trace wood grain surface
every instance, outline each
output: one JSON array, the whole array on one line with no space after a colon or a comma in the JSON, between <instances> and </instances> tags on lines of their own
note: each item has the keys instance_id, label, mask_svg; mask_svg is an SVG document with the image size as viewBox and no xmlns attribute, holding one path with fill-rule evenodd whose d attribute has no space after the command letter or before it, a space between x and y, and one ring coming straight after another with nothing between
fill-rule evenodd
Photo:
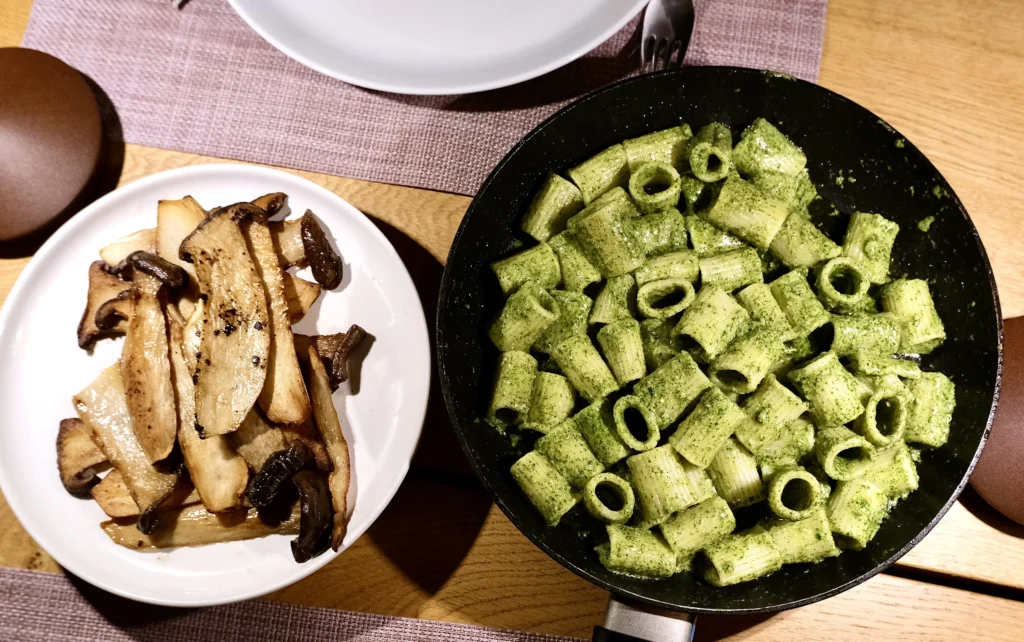
<instances>
[{"instance_id":1,"label":"wood grain surface","mask_svg":"<svg viewBox=\"0 0 1024 642\"><path fill-rule=\"evenodd\" d=\"M1024 48L1024 14L1017 0L936 0L926 3L896 3L885 0L830 0L820 83L870 108L902 132L936 164L970 211L994 266L1005 317L1024 315L1024 219L1015 213L1024 188ZM516 530L492 504L469 473L436 394L432 397L423 441L412 472L380 520L342 556L306 580L271 595L271 600L581 636L600 620L607 595L551 561ZM697 640L960 639L1017 640L1024 617L1024 603L990 594L1024 597L1024 528L1008 522L969 492L919 546L899 563L896 576L885 574L826 602L770 617L701 619ZM372 217L391 239L414 274L429 317L434 306L442 262L469 201L466 197L303 172L294 172L329 188ZM0 498L0 565L59 572L59 568L28 536ZM120 185L165 169L224 160L127 144ZM27 22L32 0L0 0L0 46L17 46ZM4 299L39 241L0 245L0 303ZM906 576L921 577L938 583L915 581Z\"/></svg>"}]
</instances>

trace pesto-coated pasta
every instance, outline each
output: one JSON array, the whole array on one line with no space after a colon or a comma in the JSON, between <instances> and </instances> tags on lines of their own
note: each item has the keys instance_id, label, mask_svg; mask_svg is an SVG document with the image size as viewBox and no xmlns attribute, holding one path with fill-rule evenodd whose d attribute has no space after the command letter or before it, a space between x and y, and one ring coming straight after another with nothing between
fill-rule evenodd
<instances>
[{"instance_id":1,"label":"pesto-coated pasta","mask_svg":"<svg viewBox=\"0 0 1024 642\"><path fill-rule=\"evenodd\" d=\"M593 303L591 299L582 293L562 290L553 290L548 293L555 302L558 312L558 318L542 332L532 345L532 349L543 354L550 354L560 342L569 337L580 334L585 334L587 330L588 320Z\"/></svg>"},{"instance_id":2,"label":"pesto-coated pasta","mask_svg":"<svg viewBox=\"0 0 1024 642\"><path fill-rule=\"evenodd\" d=\"M751 322L774 332L785 342L795 338L795 333L785 314L772 294L768 285L759 282L749 285L736 293L735 298L749 313Z\"/></svg>"},{"instance_id":3,"label":"pesto-coated pasta","mask_svg":"<svg viewBox=\"0 0 1024 642\"><path fill-rule=\"evenodd\" d=\"M563 341L556 347L551 356L576 390L588 401L593 402L615 392L619 387L612 373L587 335L576 335Z\"/></svg>"},{"instance_id":4,"label":"pesto-coated pasta","mask_svg":"<svg viewBox=\"0 0 1024 642\"><path fill-rule=\"evenodd\" d=\"M847 481L862 476L870 467L875 457L875 449L867 440L842 426L819 430L815 442L815 452L818 462L829 477L838 481Z\"/></svg>"},{"instance_id":5,"label":"pesto-coated pasta","mask_svg":"<svg viewBox=\"0 0 1024 642\"><path fill-rule=\"evenodd\" d=\"M707 218L708 222L725 230L762 250L767 250L776 235L788 216L788 209L785 203L766 194L755 186L736 176L729 176L722 186L718 198L709 211Z\"/></svg>"},{"instance_id":6,"label":"pesto-coated pasta","mask_svg":"<svg viewBox=\"0 0 1024 642\"><path fill-rule=\"evenodd\" d=\"M904 353L928 354L944 341L946 336L943 324L936 311L927 281L916 279L901 279L884 285L880 293L883 310L892 313L900 324L901 332L900 348Z\"/></svg>"},{"instance_id":7,"label":"pesto-coated pasta","mask_svg":"<svg viewBox=\"0 0 1024 642\"><path fill-rule=\"evenodd\" d=\"M581 192L575 185L558 175L551 173L532 200L522 221L521 229L538 241L544 242L565 229L567 220L582 209L584 204Z\"/></svg>"},{"instance_id":8,"label":"pesto-coated pasta","mask_svg":"<svg viewBox=\"0 0 1024 642\"><path fill-rule=\"evenodd\" d=\"M516 291L519 287L528 282L536 282L541 288L548 289L556 287L561 282L561 271L558 259L551 247L546 243L541 243L536 246L495 262L491 264L491 268L498 280L503 292L507 296Z\"/></svg>"},{"instance_id":9,"label":"pesto-coated pasta","mask_svg":"<svg viewBox=\"0 0 1024 642\"><path fill-rule=\"evenodd\" d=\"M823 507L812 512L810 516L798 521L770 521L765 527L781 557L783 564L818 562L823 559L839 555L840 551L835 544L826 512Z\"/></svg>"},{"instance_id":10,"label":"pesto-coated pasta","mask_svg":"<svg viewBox=\"0 0 1024 642\"><path fill-rule=\"evenodd\" d=\"M822 427L839 426L854 420L863 412L866 399L860 383L841 364L834 352L826 352L807 363L802 367L789 372L788 377L802 395L809 403L816 422Z\"/></svg>"},{"instance_id":11,"label":"pesto-coated pasta","mask_svg":"<svg viewBox=\"0 0 1024 642\"><path fill-rule=\"evenodd\" d=\"M641 378L646 374L646 368L639 322L631 318L626 318L603 326L597 333L597 340L605 359L619 384L623 385Z\"/></svg>"},{"instance_id":12,"label":"pesto-coated pasta","mask_svg":"<svg viewBox=\"0 0 1024 642\"><path fill-rule=\"evenodd\" d=\"M680 250L649 258L646 265L636 270L634 274L637 285L642 285L649 282L658 280L680 278L695 283L700 273L700 263L696 254L688 250Z\"/></svg>"},{"instance_id":13,"label":"pesto-coated pasta","mask_svg":"<svg viewBox=\"0 0 1024 642\"><path fill-rule=\"evenodd\" d=\"M818 479L801 467L794 466L781 469L773 473L768 485L768 504L773 513L780 518L789 521L799 521L809 517L822 506L824 499Z\"/></svg>"},{"instance_id":14,"label":"pesto-coated pasta","mask_svg":"<svg viewBox=\"0 0 1024 642\"><path fill-rule=\"evenodd\" d=\"M672 330L672 324L669 320L660 318L654 318L641 321L640 326L644 356L648 371L652 372L680 353L673 345Z\"/></svg>"},{"instance_id":15,"label":"pesto-coated pasta","mask_svg":"<svg viewBox=\"0 0 1024 642\"><path fill-rule=\"evenodd\" d=\"M718 452L707 469L718 495L727 501L730 506L739 507L747 506L765 499L765 488L760 475L756 460L753 455L734 438L729 438Z\"/></svg>"},{"instance_id":16,"label":"pesto-coated pasta","mask_svg":"<svg viewBox=\"0 0 1024 642\"><path fill-rule=\"evenodd\" d=\"M758 578L781 568L783 562L779 552L775 546L771 536L766 530L744 534L728 535L707 546L704 552L711 565L704 573L705 579L714 586L723 587Z\"/></svg>"},{"instance_id":17,"label":"pesto-coated pasta","mask_svg":"<svg viewBox=\"0 0 1024 642\"><path fill-rule=\"evenodd\" d=\"M601 563L610 570L629 575L651 578L669 577L677 571L676 557L667 544L651 531L645 528L608 524L607 529L609 541L598 546L597 550Z\"/></svg>"},{"instance_id":18,"label":"pesto-coated pasta","mask_svg":"<svg viewBox=\"0 0 1024 642\"><path fill-rule=\"evenodd\" d=\"M621 144L616 144L588 159L579 165L566 171L568 176L580 190L584 203L589 204L612 188L626 185L629 178L629 170L627 156L625 150Z\"/></svg>"},{"instance_id":19,"label":"pesto-coated pasta","mask_svg":"<svg viewBox=\"0 0 1024 642\"><path fill-rule=\"evenodd\" d=\"M716 358L749 324L750 315L735 299L721 289L714 286L702 287L692 304L684 312L680 320L673 330L673 334L684 341L693 343L699 357L704 361L709 362Z\"/></svg>"},{"instance_id":20,"label":"pesto-coated pasta","mask_svg":"<svg viewBox=\"0 0 1024 642\"><path fill-rule=\"evenodd\" d=\"M709 183L719 181L727 176L732 166L731 160L732 150L732 136L728 127L720 123L712 123L703 127L689 140L686 151L690 169L696 178Z\"/></svg>"},{"instance_id":21,"label":"pesto-coated pasta","mask_svg":"<svg viewBox=\"0 0 1024 642\"><path fill-rule=\"evenodd\" d=\"M695 252L701 257L710 256L728 251L746 247L745 243L740 239L708 222L706 218L700 215L691 214L685 217L686 224L692 246Z\"/></svg>"},{"instance_id":22,"label":"pesto-coated pasta","mask_svg":"<svg viewBox=\"0 0 1024 642\"><path fill-rule=\"evenodd\" d=\"M602 279L600 271L587 259L571 234L566 231L558 234L550 238L549 245L555 253L558 260L565 289L569 291L582 292L589 284L598 282Z\"/></svg>"},{"instance_id":23,"label":"pesto-coated pasta","mask_svg":"<svg viewBox=\"0 0 1024 642\"><path fill-rule=\"evenodd\" d=\"M538 242L492 264L506 303L487 334L501 353L486 422L515 443L534 444L512 467L512 476L547 524L556 526L582 497L585 510L573 510L573 528L583 519L602 523L609 539L596 545L597 557L611 571L654 580L692 571L717 587L753 580L786 564L813 563L868 544L893 506L920 486L917 447L941 448L949 438L955 405L955 385L941 373L924 371L914 356L936 350L947 336L927 282L913 274L889 280L898 225L878 214L851 214L841 247L817 214L844 215L817 192L803 151L777 126L760 117L746 127L735 146L725 123L708 123L694 134L685 123L612 145L560 176L548 173L524 211L520 228Z\"/></svg>"},{"instance_id":24,"label":"pesto-coated pasta","mask_svg":"<svg viewBox=\"0 0 1024 642\"><path fill-rule=\"evenodd\" d=\"M633 275L628 274L608 279L594 301L589 321L590 324L607 324L623 319L633 318L633 312L636 293L636 284Z\"/></svg>"},{"instance_id":25,"label":"pesto-coated pasta","mask_svg":"<svg viewBox=\"0 0 1024 642\"><path fill-rule=\"evenodd\" d=\"M662 162L654 161L645 163L636 169L629 179L628 188L629 193L640 211L646 215L676 207L680 198L681 188L680 174L672 165Z\"/></svg>"},{"instance_id":26,"label":"pesto-coated pasta","mask_svg":"<svg viewBox=\"0 0 1024 642\"><path fill-rule=\"evenodd\" d=\"M629 520L635 510L635 494L632 487L628 482L617 475L610 473L600 473L590 478L585 487L582 494L585 506L591 515L607 524L622 524Z\"/></svg>"},{"instance_id":27,"label":"pesto-coated pasta","mask_svg":"<svg viewBox=\"0 0 1024 642\"><path fill-rule=\"evenodd\" d=\"M575 392L571 385L564 376L547 372L537 372L533 382L530 404L525 426L546 434L556 425L568 419L575 405Z\"/></svg>"},{"instance_id":28,"label":"pesto-coated pasta","mask_svg":"<svg viewBox=\"0 0 1024 642\"><path fill-rule=\"evenodd\" d=\"M745 175L755 175L765 172L776 172L791 176L797 176L806 166L806 158L803 151L773 125L763 118L758 118L742 132L740 139L733 151L733 161L739 172Z\"/></svg>"},{"instance_id":29,"label":"pesto-coated pasta","mask_svg":"<svg viewBox=\"0 0 1024 642\"><path fill-rule=\"evenodd\" d=\"M794 270L778 278L769 284L772 293L794 330L797 336L806 336L819 327L829 322L830 316L807 283L806 276L801 270Z\"/></svg>"},{"instance_id":30,"label":"pesto-coated pasta","mask_svg":"<svg viewBox=\"0 0 1024 642\"><path fill-rule=\"evenodd\" d=\"M559 310L556 302L546 291L534 282L527 282L508 298L502 311L489 330L489 338L500 351L519 351L528 350L543 333L549 327L559 318Z\"/></svg>"},{"instance_id":31,"label":"pesto-coated pasta","mask_svg":"<svg viewBox=\"0 0 1024 642\"><path fill-rule=\"evenodd\" d=\"M829 260L819 269L816 285L820 300L827 309L844 313L848 313L863 309L866 299L871 300L868 296L868 290L871 284L857 262L845 257L840 257Z\"/></svg>"},{"instance_id":32,"label":"pesto-coated pasta","mask_svg":"<svg viewBox=\"0 0 1024 642\"><path fill-rule=\"evenodd\" d=\"M598 460L607 467L611 466L628 456L630 452L619 436L615 426L613 415L613 404L608 400L601 400L586 407L574 416L573 420L577 428Z\"/></svg>"},{"instance_id":33,"label":"pesto-coated pasta","mask_svg":"<svg viewBox=\"0 0 1024 642\"><path fill-rule=\"evenodd\" d=\"M712 363L709 369L709 379L725 391L742 394L754 391L769 372L772 365L784 356L785 348L779 336L772 331L756 325L753 329L731 343Z\"/></svg>"},{"instance_id":34,"label":"pesto-coated pasta","mask_svg":"<svg viewBox=\"0 0 1024 642\"><path fill-rule=\"evenodd\" d=\"M578 502L579 498L572 490L569 484L546 458L539 451L530 451L511 466L512 477L549 526L557 525L563 516Z\"/></svg>"},{"instance_id":35,"label":"pesto-coated pasta","mask_svg":"<svg viewBox=\"0 0 1024 642\"><path fill-rule=\"evenodd\" d=\"M645 318L670 318L677 315L691 305L695 298L695 290L690 280L676 277L657 280L648 282L639 287L637 294L637 309Z\"/></svg>"},{"instance_id":36,"label":"pesto-coated pasta","mask_svg":"<svg viewBox=\"0 0 1024 642\"><path fill-rule=\"evenodd\" d=\"M604 471L604 467L594 455L571 419L563 422L544 436L536 441L535 450L544 456L574 489L582 490L590 478Z\"/></svg>"},{"instance_id":37,"label":"pesto-coated pasta","mask_svg":"<svg viewBox=\"0 0 1024 642\"><path fill-rule=\"evenodd\" d=\"M871 282L876 284L885 283L888 279L892 248L899 230L899 225L877 214L854 212L850 218L842 249L842 255L859 263Z\"/></svg>"},{"instance_id":38,"label":"pesto-coated pasta","mask_svg":"<svg viewBox=\"0 0 1024 642\"><path fill-rule=\"evenodd\" d=\"M650 257L681 250L687 250L688 233L685 219L676 208L671 207L665 210L628 220L628 226L635 241L646 256ZM645 266L640 266L637 271L643 270Z\"/></svg>"},{"instance_id":39,"label":"pesto-coated pasta","mask_svg":"<svg viewBox=\"0 0 1024 642\"><path fill-rule=\"evenodd\" d=\"M701 279L704 286L712 285L720 288L724 291L730 292L744 286L755 283L763 283L760 258L756 250L748 247L701 258L699 262Z\"/></svg>"},{"instance_id":40,"label":"pesto-coated pasta","mask_svg":"<svg viewBox=\"0 0 1024 642\"><path fill-rule=\"evenodd\" d=\"M662 523L658 527L669 546L680 560L687 560L704 548L733 531L736 525L735 518L727 502L718 496L713 497L677 513Z\"/></svg>"},{"instance_id":41,"label":"pesto-coated pasta","mask_svg":"<svg viewBox=\"0 0 1024 642\"><path fill-rule=\"evenodd\" d=\"M671 447L666 445L629 457L626 461L632 476L633 482L645 523L660 524L672 514L697 503L690 479L682 461Z\"/></svg>"},{"instance_id":42,"label":"pesto-coated pasta","mask_svg":"<svg viewBox=\"0 0 1024 642\"><path fill-rule=\"evenodd\" d=\"M530 408L534 381L537 374L538 365L536 359L526 352L513 351L503 353L499 360L491 402L488 413L488 419L499 427L523 423Z\"/></svg>"},{"instance_id":43,"label":"pesto-coated pasta","mask_svg":"<svg viewBox=\"0 0 1024 642\"><path fill-rule=\"evenodd\" d=\"M631 172L635 172L643 164L651 162L659 162L666 163L677 169L681 168L685 160L686 145L692 134L690 127L685 123L679 126L650 133L636 138L625 140L622 144L627 157L627 163Z\"/></svg>"},{"instance_id":44,"label":"pesto-coated pasta","mask_svg":"<svg viewBox=\"0 0 1024 642\"><path fill-rule=\"evenodd\" d=\"M689 462L701 468L707 468L726 441L746 418L740 408L717 387L711 387L704 392L696 407L681 423L669 439L669 443Z\"/></svg>"},{"instance_id":45,"label":"pesto-coated pasta","mask_svg":"<svg viewBox=\"0 0 1024 642\"><path fill-rule=\"evenodd\" d=\"M924 372L918 379L907 381L908 392L913 396L913 400L905 434L906 441L936 448L945 444L949 436L949 431L955 405L955 386L949 378L939 372Z\"/></svg>"},{"instance_id":46,"label":"pesto-coated pasta","mask_svg":"<svg viewBox=\"0 0 1024 642\"><path fill-rule=\"evenodd\" d=\"M711 384L708 379L689 355L685 353L681 353L664 364L635 384L633 393L652 414L659 429L666 428L678 419L683 413Z\"/></svg>"},{"instance_id":47,"label":"pesto-coated pasta","mask_svg":"<svg viewBox=\"0 0 1024 642\"><path fill-rule=\"evenodd\" d=\"M899 351L900 339L900 328L896 317L888 313L875 314L832 315L833 339L831 349L837 356L844 357L856 354L868 354L891 355Z\"/></svg>"},{"instance_id":48,"label":"pesto-coated pasta","mask_svg":"<svg viewBox=\"0 0 1024 642\"><path fill-rule=\"evenodd\" d=\"M866 479L853 479L848 481L841 481L828 501L827 514L831 529L841 546L854 549L862 549L875 536L888 510L888 497L880 488Z\"/></svg>"},{"instance_id":49,"label":"pesto-coated pasta","mask_svg":"<svg viewBox=\"0 0 1024 642\"><path fill-rule=\"evenodd\" d=\"M786 219L774 237L769 247L773 255L786 266L792 269L813 267L821 262L838 257L841 253L841 248L823 234L803 212L791 210Z\"/></svg>"}]
</instances>

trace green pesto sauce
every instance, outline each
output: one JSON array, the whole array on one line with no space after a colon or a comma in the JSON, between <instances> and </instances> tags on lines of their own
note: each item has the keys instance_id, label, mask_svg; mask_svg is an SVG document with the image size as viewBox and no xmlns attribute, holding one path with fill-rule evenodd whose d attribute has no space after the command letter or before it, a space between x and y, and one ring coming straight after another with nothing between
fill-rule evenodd
<instances>
[{"instance_id":1,"label":"green pesto sauce","mask_svg":"<svg viewBox=\"0 0 1024 642\"><path fill-rule=\"evenodd\" d=\"M905 140L901 138L895 141L895 146L900 149L903 149L905 146Z\"/></svg>"},{"instance_id":2,"label":"green pesto sauce","mask_svg":"<svg viewBox=\"0 0 1024 642\"><path fill-rule=\"evenodd\" d=\"M917 227L922 231L927 233L935 219L935 216L929 216L918 222Z\"/></svg>"}]
</instances>

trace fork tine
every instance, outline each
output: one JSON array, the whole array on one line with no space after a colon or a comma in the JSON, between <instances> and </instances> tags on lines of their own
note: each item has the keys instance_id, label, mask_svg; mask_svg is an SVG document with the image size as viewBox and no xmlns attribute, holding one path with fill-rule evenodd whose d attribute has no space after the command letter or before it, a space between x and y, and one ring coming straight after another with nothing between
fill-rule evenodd
<instances>
[{"instance_id":1,"label":"fork tine","mask_svg":"<svg viewBox=\"0 0 1024 642\"><path fill-rule=\"evenodd\" d=\"M685 54L682 48L682 42L679 40L672 40L667 47L666 64L666 68L670 67L677 68L682 66L683 59ZM673 55L676 58L673 60Z\"/></svg>"},{"instance_id":2,"label":"fork tine","mask_svg":"<svg viewBox=\"0 0 1024 642\"><path fill-rule=\"evenodd\" d=\"M665 69L667 62L666 55L668 52L669 41L665 38L660 38L657 42L655 46L652 70Z\"/></svg>"},{"instance_id":3,"label":"fork tine","mask_svg":"<svg viewBox=\"0 0 1024 642\"><path fill-rule=\"evenodd\" d=\"M644 39L641 45L641 51L642 65L646 67L651 65L653 60L653 55L657 40L655 36L651 35Z\"/></svg>"}]
</instances>

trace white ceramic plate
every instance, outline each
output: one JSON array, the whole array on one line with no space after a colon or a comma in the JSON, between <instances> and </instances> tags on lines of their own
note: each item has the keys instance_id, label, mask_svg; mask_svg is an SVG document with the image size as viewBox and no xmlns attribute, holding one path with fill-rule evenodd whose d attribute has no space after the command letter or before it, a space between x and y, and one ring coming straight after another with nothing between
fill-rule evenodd
<instances>
[{"instance_id":1,"label":"white ceramic plate","mask_svg":"<svg viewBox=\"0 0 1024 642\"><path fill-rule=\"evenodd\" d=\"M265 192L287 192L293 214L311 209L325 225L346 265L341 288L327 293L295 329L306 334L340 332L357 322L376 338L362 366L359 394L351 395L346 383L334 397L352 451L354 509L344 547L362 535L391 499L405 475L422 428L430 379L428 334L421 304L406 268L386 238L362 213L327 189L284 172L245 165L205 165L170 171L145 178L105 196L71 219L44 244L15 284L0 313L0 486L13 511L34 540L68 571L105 590L136 600L172 606L202 606L237 601L265 594L305 577L334 559L330 552L302 565L293 562L288 537L277 535L261 539L152 553L133 551L113 544L98 526L105 517L94 501L72 497L63 488L56 469L55 441L60 418L75 416L70 398L119 358L122 340L101 340L91 355L77 347L76 328L87 298L87 268L103 245L137 229L155 226L157 201L191 194L206 208L252 199Z\"/></svg>"},{"instance_id":2,"label":"white ceramic plate","mask_svg":"<svg viewBox=\"0 0 1024 642\"><path fill-rule=\"evenodd\" d=\"M551 71L585 54L609 38L639 12L648 0L401 0L229 0L239 15L262 37L290 57L319 72L359 86L397 93L439 95L475 92L515 84Z\"/></svg>"}]
</instances>

